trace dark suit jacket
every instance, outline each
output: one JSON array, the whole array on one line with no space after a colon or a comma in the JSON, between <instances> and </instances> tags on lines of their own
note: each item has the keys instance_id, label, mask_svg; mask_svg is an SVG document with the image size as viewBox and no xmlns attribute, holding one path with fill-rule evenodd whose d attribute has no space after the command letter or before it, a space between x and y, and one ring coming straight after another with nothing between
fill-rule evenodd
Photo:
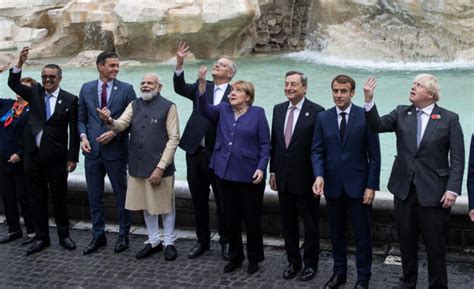
<instances>
[{"instance_id":1,"label":"dark suit jacket","mask_svg":"<svg viewBox=\"0 0 474 289\"><path fill-rule=\"evenodd\" d=\"M352 198L362 198L366 188L379 190L380 169L381 165L380 146L378 134L370 131L367 127L363 108L352 104L351 110L349 116L344 140L342 143L339 133L337 110L334 107L318 115L314 137L311 156L315 177L320 176L324 178L325 184L324 188L325 196L335 198L340 196L343 190Z\"/></svg>"},{"instance_id":2,"label":"dark suit jacket","mask_svg":"<svg viewBox=\"0 0 474 289\"><path fill-rule=\"evenodd\" d=\"M27 128L24 135L24 148L26 152L34 152L36 149L35 136L39 131L43 130L39 151L40 161L46 163L62 163L68 161L78 162L79 146L79 139L77 127L77 119L78 97L64 90L60 89L54 112L48 120L46 120L45 113L45 106L44 102L45 90L40 84L35 85L31 87L25 86L20 83L21 73L13 73L11 68L8 83L9 87L17 94L29 102L30 108L30 114ZM25 158L25 166L29 168L28 160ZM68 141L68 128L69 130L69 144Z\"/></svg>"},{"instance_id":3,"label":"dark suit jacket","mask_svg":"<svg viewBox=\"0 0 474 289\"><path fill-rule=\"evenodd\" d=\"M286 190L291 193L300 195L305 194L312 194L312 186L314 182L314 176L311 163L311 147L315 125L318 113L324 111L323 107L313 102L306 98L304 102L295 126L288 149L286 148L284 136L284 125L289 103L288 101L275 105L273 111L273 116L271 134L270 173L275 173L278 191L282 191Z\"/></svg>"},{"instance_id":4,"label":"dark suit jacket","mask_svg":"<svg viewBox=\"0 0 474 289\"><path fill-rule=\"evenodd\" d=\"M207 96L202 95L198 97L198 108L200 112L204 116L210 120L217 123L217 130L216 141L210 163L210 168L214 170L216 175L220 178L225 180L239 182L252 182L254 173L258 169L265 173L268 163L270 148L270 132L264 109L257 106L250 106L247 112L241 115L236 122L232 107L227 103L221 103L215 106L208 103Z\"/></svg>"},{"instance_id":5,"label":"dark suit jacket","mask_svg":"<svg viewBox=\"0 0 474 289\"><path fill-rule=\"evenodd\" d=\"M367 122L372 131L383 132L396 132L397 141L397 155L394 161L388 187L389 191L402 200L406 199L410 191L411 182L415 184L418 198L421 205L429 207L438 207L442 205L440 201L444 193L449 190L461 195L461 190L464 165L464 148L463 135L457 114L435 105L418 148L416 143L417 125L416 106L400 105L390 113L382 117L379 116L376 106L366 113Z\"/></svg>"},{"instance_id":6,"label":"dark suit jacket","mask_svg":"<svg viewBox=\"0 0 474 289\"><path fill-rule=\"evenodd\" d=\"M184 70L178 77L173 71L173 79L174 89L176 93L187 98L193 102L193 109L180 140L179 147L188 153L194 155L204 136L205 138L205 145L208 151L212 152L214 148L216 136L216 124L204 117L198 112L197 105L197 100L198 82L190 84L185 83ZM214 83L210 81L207 81L206 92L206 97L209 104L213 104L214 87ZM230 84L224 93L221 103L223 102L228 103L228 96L230 92Z\"/></svg>"},{"instance_id":7,"label":"dark suit jacket","mask_svg":"<svg viewBox=\"0 0 474 289\"><path fill-rule=\"evenodd\" d=\"M128 152L128 136L129 130L118 133L114 139L106 145L102 145L97 142L96 138L105 132L109 130L103 121L99 117L96 108L99 108L98 91L98 79L84 84L81 89L79 96L79 104L78 123L79 135L86 134L91 146L91 153L83 153L86 158L95 159L101 155L106 160L116 160L121 159L126 160ZM130 102L137 98L132 85L122 82L118 80L114 80L107 106L111 113L111 117L115 119L119 118Z\"/></svg>"},{"instance_id":8,"label":"dark suit jacket","mask_svg":"<svg viewBox=\"0 0 474 289\"><path fill-rule=\"evenodd\" d=\"M474 209L474 135L473 133L471 137L470 148L469 159L468 166L468 170L467 185L469 201L469 210L470 210Z\"/></svg>"}]
</instances>

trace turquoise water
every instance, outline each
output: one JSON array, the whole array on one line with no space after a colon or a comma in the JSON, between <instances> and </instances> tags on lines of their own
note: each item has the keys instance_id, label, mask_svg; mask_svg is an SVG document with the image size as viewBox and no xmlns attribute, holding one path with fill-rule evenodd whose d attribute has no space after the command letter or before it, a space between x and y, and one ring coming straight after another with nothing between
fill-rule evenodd
<instances>
[{"instance_id":1,"label":"turquoise water","mask_svg":"<svg viewBox=\"0 0 474 289\"><path fill-rule=\"evenodd\" d=\"M420 73L430 73L438 77L441 87L440 105L459 114L465 137L466 157L468 150L468 143L473 132L474 114L473 110L474 104L474 65L470 63L433 64L429 63L395 64L362 62L350 63L350 67L341 67L345 64L341 62L322 61L317 55L310 52L291 54L259 57L239 58L237 62L238 70L235 80L242 79L252 81L256 87L256 96L255 105L264 107L270 123L272 116L272 108L274 104L285 101L283 90L284 76L285 72L291 70L298 70L304 72L308 77L309 87L307 97L329 109L333 105L330 88L330 83L337 74L349 74L356 80L356 95L353 100L355 104L363 105L363 83L369 76L373 75L379 80L375 95L375 100L382 114L388 113L399 104L408 104L409 88L415 76ZM192 109L190 101L174 93L172 85L173 63L168 64L147 64L137 67L122 67L118 78L122 80L133 84L137 94L142 76L148 72L154 72L160 75L164 86L161 94L177 104L180 124L180 131L182 132ZM62 87L70 92L78 94L83 83L97 78L97 72L95 68L70 68L64 67ZM381 134L382 159L381 191L386 189L393 158L396 153L394 134ZM188 82L195 81L198 69L201 64L212 65L212 60L188 61L185 65L185 74ZM186 176L184 152L178 148L176 155L177 173L177 179L185 180ZM13 97L12 93L7 86L8 73L2 73L0 77L0 96L5 97ZM40 66L25 67L24 76L31 76L39 80L40 72ZM83 174L83 164L82 160L75 174Z\"/></svg>"}]
</instances>

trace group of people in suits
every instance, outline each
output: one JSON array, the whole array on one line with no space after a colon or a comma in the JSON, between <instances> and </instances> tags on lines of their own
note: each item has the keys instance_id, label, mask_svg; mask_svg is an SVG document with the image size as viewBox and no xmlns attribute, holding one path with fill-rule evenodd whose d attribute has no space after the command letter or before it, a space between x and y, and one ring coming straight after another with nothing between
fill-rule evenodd
<instances>
[{"instance_id":1,"label":"group of people in suits","mask_svg":"<svg viewBox=\"0 0 474 289\"><path fill-rule=\"evenodd\" d=\"M447 288L445 244L451 208L460 194L464 165L464 145L462 129L456 114L438 106L440 91L438 80L430 74L419 74L411 86L409 97L410 105L401 105L388 114L380 117L373 99L377 80L371 76L364 85L364 108L352 103L357 83L348 75L337 75L329 85L335 106L327 110L307 98L308 78L302 71L288 71L284 78L284 94L288 100L274 106L271 127L267 121L264 109L254 105L256 87L250 82L241 80L231 83L238 70L233 58L222 56L212 65L212 81L206 81L208 67L201 66L195 83L186 83L184 76L184 59L192 50L183 42L178 45L173 81L175 92L193 102L193 110L180 139L176 106L160 95L162 84L157 74L146 74L140 85L141 96L137 98L132 85L118 80L119 64L118 54L103 51L97 58L98 79L83 85L78 98L59 87L63 74L59 66L50 63L42 69L42 84L29 81L29 86L21 77L22 67L28 57L29 47L21 50L18 63L11 69L8 84L27 104L29 117L23 119L20 111L3 109L14 104L0 101L3 127L0 131L1 178L11 174L10 166L22 160L28 188L22 188L10 180L8 193L4 193L9 233L1 242L7 242L22 237L16 201L18 193L28 235L35 233L34 242L26 254L38 253L50 245L48 222L48 196L51 192L60 245L69 250L77 248L69 233L69 224L66 204L67 174L76 168L80 146L83 150L92 228L92 239L83 252L86 256L106 245L103 201L104 177L108 175L117 203L117 217L120 228L114 251L118 253L128 249L132 210L143 210L148 236L146 246L135 255L139 260L165 249L165 260L174 260L178 253L173 245L175 216L173 185L175 172L173 157L178 144L186 153L187 178L194 206L197 241L187 255L189 259L196 259L210 249L209 199L211 188L215 199L222 258L228 262L222 271L229 273L242 266L244 259L241 222L246 222L248 273L253 274L259 270L259 263L264 260L262 224L262 208L268 162L270 188L278 192L282 231L288 263L282 275L284 279L312 280L317 274L319 257L319 202L323 195L327 205L334 262L333 273L324 288L337 288L347 282L347 222L351 226L356 243L357 288L369 288L372 263L372 204L379 186L381 159L378 133L396 132L397 151L388 188L393 195L402 262L401 288L415 288L417 283L418 241L420 234L427 250L430 288ZM468 183L470 218L474 222L474 176L473 135L469 162ZM304 242L302 255L300 251L299 217L303 220ZM158 215L163 219L164 246L159 238ZM23 133L12 133L13 126ZM15 115L12 125L8 115Z\"/></svg>"}]
</instances>

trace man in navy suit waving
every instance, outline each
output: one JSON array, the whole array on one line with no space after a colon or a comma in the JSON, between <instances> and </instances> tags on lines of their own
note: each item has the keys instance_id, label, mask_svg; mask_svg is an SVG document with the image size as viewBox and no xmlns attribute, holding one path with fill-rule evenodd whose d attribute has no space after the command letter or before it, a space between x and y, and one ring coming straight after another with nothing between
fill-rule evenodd
<instances>
[{"instance_id":1,"label":"man in navy suit waving","mask_svg":"<svg viewBox=\"0 0 474 289\"><path fill-rule=\"evenodd\" d=\"M355 288L367 288L371 276L372 254L371 227L371 205L375 195L375 190L379 190L380 164L380 148L378 134L370 131L366 124L364 109L352 103L352 98L355 94L355 82L351 77L344 75L338 75L333 80L331 84L333 99L336 106L318 115L312 149L312 162L316 179L313 186L313 192L319 196L324 194L328 210L334 261L333 275L326 284L324 288L337 288L346 281L347 271L346 232L346 220L349 219L356 239L356 249L357 282Z\"/></svg>"}]
</instances>

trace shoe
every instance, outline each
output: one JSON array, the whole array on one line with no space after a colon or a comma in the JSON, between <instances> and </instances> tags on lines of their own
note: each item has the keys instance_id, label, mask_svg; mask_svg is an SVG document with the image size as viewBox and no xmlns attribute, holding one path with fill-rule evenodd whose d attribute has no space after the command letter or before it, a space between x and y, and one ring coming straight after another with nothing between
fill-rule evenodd
<instances>
[{"instance_id":1,"label":"shoe","mask_svg":"<svg viewBox=\"0 0 474 289\"><path fill-rule=\"evenodd\" d=\"M247 272L249 274L253 274L255 273L259 270L259 266L257 261L249 261Z\"/></svg>"},{"instance_id":2,"label":"shoe","mask_svg":"<svg viewBox=\"0 0 474 289\"><path fill-rule=\"evenodd\" d=\"M312 280L315 276L317 272L317 268L310 267L306 265L301 273L300 278L301 281L307 281Z\"/></svg>"},{"instance_id":3,"label":"shoe","mask_svg":"<svg viewBox=\"0 0 474 289\"><path fill-rule=\"evenodd\" d=\"M59 244L64 248L70 251L75 250L76 248L76 246L74 242L70 237L67 237L63 239L60 239Z\"/></svg>"},{"instance_id":4,"label":"shoe","mask_svg":"<svg viewBox=\"0 0 474 289\"><path fill-rule=\"evenodd\" d=\"M223 259L224 260L226 261L230 261L231 257L230 256L229 244L228 242L226 243L222 243L221 246L221 251Z\"/></svg>"},{"instance_id":5,"label":"shoe","mask_svg":"<svg viewBox=\"0 0 474 289\"><path fill-rule=\"evenodd\" d=\"M48 240L42 241L44 240L36 240L34 244L28 249L26 253L27 255L31 255L42 251L44 249L50 246L50 241Z\"/></svg>"},{"instance_id":6,"label":"shoe","mask_svg":"<svg viewBox=\"0 0 474 289\"><path fill-rule=\"evenodd\" d=\"M289 264L287 268L284 270L283 274L283 278L287 280L290 279L294 278L301 269L301 265L298 266L293 264Z\"/></svg>"},{"instance_id":7,"label":"shoe","mask_svg":"<svg viewBox=\"0 0 474 289\"><path fill-rule=\"evenodd\" d=\"M239 268L240 266L241 268L242 262L238 262L230 261L224 268L224 273L229 273L235 271L235 269Z\"/></svg>"},{"instance_id":8,"label":"shoe","mask_svg":"<svg viewBox=\"0 0 474 289\"><path fill-rule=\"evenodd\" d=\"M36 240L35 236L31 236L27 235L23 237L21 245L26 245L31 243L35 241Z\"/></svg>"},{"instance_id":9,"label":"shoe","mask_svg":"<svg viewBox=\"0 0 474 289\"><path fill-rule=\"evenodd\" d=\"M23 234L21 230L19 230L12 233L10 233L4 237L0 239L0 244L2 244L10 242L20 238L24 235Z\"/></svg>"},{"instance_id":10,"label":"shoe","mask_svg":"<svg viewBox=\"0 0 474 289\"><path fill-rule=\"evenodd\" d=\"M163 246L161 242L157 245L158 246L152 247L152 245L148 243L143 249L136 253L135 257L136 259L140 259L145 258L151 256L151 255L162 251L163 250Z\"/></svg>"},{"instance_id":11,"label":"shoe","mask_svg":"<svg viewBox=\"0 0 474 289\"><path fill-rule=\"evenodd\" d=\"M174 246L172 245L167 245L165 248L164 255L164 259L167 261L172 261L176 259L177 257L177 252Z\"/></svg>"},{"instance_id":12,"label":"shoe","mask_svg":"<svg viewBox=\"0 0 474 289\"><path fill-rule=\"evenodd\" d=\"M368 281L359 281L359 279L356 283L354 288L357 289L367 289L369 288L368 283Z\"/></svg>"},{"instance_id":13,"label":"shoe","mask_svg":"<svg viewBox=\"0 0 474 289\"><path fill-rule=\"evenodd\" d=\"M93 238L90 242L86 248L84 248L83 253L85 255L87 255L97 251L100 247L106 246L107 242L105 234L98 237L93 237Z\"/></svg>"},{"instance_id":14,"label":"shoe","mask_svg":"<svg viewBox=\"0 0 474 289\"><path fill-rule=\"evenodd\" d=\"M198 257L204 253L209 250L209 245L205 245L199 242L198 241L190 251L189 250L188 257L190 259L194 259Z\"/></svg>"},{"instance_id":15,"label":"shoe","mask_svg":"<svg viewBox=\"0 0 474 289\"><path fill-rule=\"evenodd\" d=\"M345 273L334 273L325 285L324 289L335 289L339 288L339 286L345 283L346 283L346 279L347 277Z\"/></svg>"},{"instance_id":16,"label":"shoe","mask_svg":"<svg viewBox=\"0 0 474 289\"><path fill-rule=\"evenodd\" d=\"M125 250L129 247L129 241L128 236L120 235L115 245L114 250L115 253L119 253Z\"/></svg>"}]
</instances>

